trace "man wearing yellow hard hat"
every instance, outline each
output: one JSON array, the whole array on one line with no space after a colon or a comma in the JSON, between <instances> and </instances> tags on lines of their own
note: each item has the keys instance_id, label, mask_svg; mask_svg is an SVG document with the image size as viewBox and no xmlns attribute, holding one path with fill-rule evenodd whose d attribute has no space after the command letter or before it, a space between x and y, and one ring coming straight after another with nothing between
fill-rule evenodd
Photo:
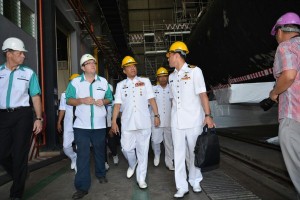
<instances>
[{"instance_id":1,"label":"man wearing yellow hard hat","mask_svg":"<svg viewBox=\"0 0 300 200\"><path fill-rule=\"evenodd\" d=\"M63 131L63 150L66 156L70 158L71 160L71 169L75 169L75 173L77 171L76 164L76 160L77 156L72 147L72 144L74 140L73 123L73 106L66 104L66 100L65 93L64 91L61 95L60 101L58 118L57 125L57 129L58 133L62 133ZM71 81L75 78L81 75L77 74L73 74L69 77L69 81ZM62 121L64 121L63 125L63 129L62 126Z\"/></svg>"},{"instance_id":2,"label":"man wearing yellow hard hat","mask_svg":"<svg viewBox=\"0 0 300 200\"><path fill-rule=\"evenodd\" d=\"M152 125L152 129L151 141L152 147L154 154L154 166L158 166L160 162L161 146L162 141L164 143L165 155L165 161L166 167L170 170L174 170L173 160L174 158L174 154L170 122L171 114L171 108L170 89L168 83L168 72L166 68L160 67L156 73L158 85L152 87L155 95L155 99L158 107L158 111L160 114L160 120L161 122L159 128ZM154 114L151 109L151 114L152 118L150 119L154 120Z\"/></svg>"},{"instance_id":3,"label":"man wearing yellow hard hat","mask_svg":"<svg viewBox=\"0 0 300 200\"><path fill-rule=\"evenodd\" d=\"M207 124L209 128L213 127L214 125L209 104L209 100L206 93L206 88L203 75L201 69L198 67L190 65L185 62L186 56L189 52L186 44L180 41L176 41L170 47L167 56L170 67L175 68L174 72L169 77L169 83L171 90L172 105L171 120L171 125L174 150L175 172L175 180L177 191L174 196L176 198L181 198L189 192L188 182L190 184L194 192L198 193L201 192L200 182L201 182L203 178L200 169L194 166L194 149L198 135L202 132L203 125ZM189 173L187 176L185 162L187 151L189 160L188 158L187 164Z\"/></svg>"},{"instance_id":4,"label":"man wearing yellow hard hat","mask_svg":"<svg viewBox=\"0 0 300 200\"><path fill-rule=\"evenodd\" d=\"M141 189L144 189L148 187L146 181L148 159L149 143L151 132L151 125L150 112L148 108L148 103L150 104L153 110L155 119L154 120L154 125L159 126L160 122L158 110L150 80L147 78L138 77L135 59L130 56L126 56L123 60L121 66L128 78L118 83L116 89L112 123L112 131L116 134L120 131L116 121L122 104L121 128L122 132L121 143L123 154L127 158L129 165L127 172L127 177L131 178L135 171L137 165L136 174L136 179L138 184Z\"/></svg>"}]
</instances>

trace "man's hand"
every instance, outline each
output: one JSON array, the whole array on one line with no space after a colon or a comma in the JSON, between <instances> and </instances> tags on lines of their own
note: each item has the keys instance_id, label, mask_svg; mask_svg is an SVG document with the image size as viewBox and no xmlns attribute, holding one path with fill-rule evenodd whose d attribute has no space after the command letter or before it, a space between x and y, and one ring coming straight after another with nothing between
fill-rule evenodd
<instances>
[{"instance_id":1,"label":"man's hand","mask_svg":"<svg viewBox=\"0 0 300 200\"><path fill-rule=\"evenodd\" d=\"M42 130L43 126L42 120L35 120L33 128L33 131L35 135L39 134Z\"/></svg>"},{"instance_id":2,"label":"man's hand","mask_svg":"<svg viewBox=\"0 0 300 200\"><path fill-rule=\"evenodd\" d=\"M278 103L278 99L277 101L279 95L277 94L275 94L274 90L271 90L269 95L270 99L276 102L277 103Z\"/></svg>"}]
</instances>

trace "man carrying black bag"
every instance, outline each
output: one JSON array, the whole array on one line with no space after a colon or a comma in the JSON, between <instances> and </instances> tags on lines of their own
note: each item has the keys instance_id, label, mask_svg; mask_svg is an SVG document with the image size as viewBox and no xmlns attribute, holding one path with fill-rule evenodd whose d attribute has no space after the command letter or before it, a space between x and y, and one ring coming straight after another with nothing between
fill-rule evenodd
<instances>
[{"instance_id":1,"label":"man carrying black bag","mask_svg":"<svg viewBox=\"0 0 300 200\"><path fill-rule=\"evenodd\" d=\"M172 136L174 147L175 179L177 191L174 196L176 198L181 198L189 192L188 182L189 182L194 192L198 193L202 191L200 185L203 178L201 173L200 168L195 167L194 162L195 155L194 150L195 145L198 135L201 134L202 128L206 123L210 129L214 124L210 111L209 101L206 92L206 88L202 72L200 68L195 66L190 65L185 62L186 56L189 52L187 47L183 42L177 41L171 45L167 55L170 67L174 67L175 69L173 73L169 76L170 94L172 99L171 122ZM189 158L188 164L189 168L188 181L187 183L187 177L185 161L186 159L186 151Z\"/></svg>"}]
</instances>

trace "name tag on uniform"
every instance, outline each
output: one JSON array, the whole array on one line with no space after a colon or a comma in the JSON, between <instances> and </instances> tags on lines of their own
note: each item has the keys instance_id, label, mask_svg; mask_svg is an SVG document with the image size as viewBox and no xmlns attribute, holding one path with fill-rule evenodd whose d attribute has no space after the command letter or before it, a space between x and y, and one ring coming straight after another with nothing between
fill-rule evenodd
<instances>
[{"instance_id":1,"label":"name tag on uniform","mask_svg":"<svg viewBox=\"0 0 300 200\"><path fill-rule=\"evenodd\" d=\"M137 82L136 84L135 82L135 87L140 87L145 85L145 83L143 82Z\"/></svg>"}]
</instances>

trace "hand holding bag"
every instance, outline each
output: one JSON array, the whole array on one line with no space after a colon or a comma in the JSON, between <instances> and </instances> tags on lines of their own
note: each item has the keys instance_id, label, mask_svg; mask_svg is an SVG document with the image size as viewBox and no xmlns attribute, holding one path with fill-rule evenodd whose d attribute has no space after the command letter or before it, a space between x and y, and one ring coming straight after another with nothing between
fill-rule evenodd
<instances>
[{"instance_id":1,"label":"hand holding bag","mask_svg":"<svg viewBox=\"0 0 300 200\"><path fill-rule=\"evenodd\" d=\"M194 151L195 155L195 160L194 162L195 166L202 169L202 171L207 171L212 169L219 168L218 167L220 160L220 149L218 137L216 133L216 131L214 127L209 129L207 125L203 126L203 130L202 134L198 136L195 147Z\"/></svg>"}]
</instances>

